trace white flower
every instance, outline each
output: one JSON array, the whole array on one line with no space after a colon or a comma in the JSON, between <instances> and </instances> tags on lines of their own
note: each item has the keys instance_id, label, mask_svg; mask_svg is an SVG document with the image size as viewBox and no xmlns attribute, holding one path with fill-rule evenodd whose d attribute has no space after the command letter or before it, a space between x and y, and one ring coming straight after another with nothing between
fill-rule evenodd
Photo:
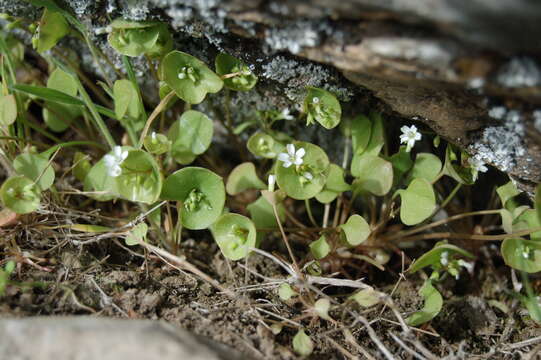
<instances>
[{"instance_id":1,"label":"white flower","mask_svg":"<svg viewBox=\"0 0 541 360\"><path fill-rule=\"evenodd\" d=\"M313 179L313 175L309 172L305 172L301 175L306 179L308 180L312 180Z\"/></svg>"},{"instance_id":2,"label":"white flower","mask_svg":"<svg viewBox=\"0 0 541 360\"><path fill-rule=\"evenodd\" d=\"M268 191L274 191L276 179L275 175L271 174L268 177Z\"/></svg>"},{"instance_id":3,"label":"white flower","mask_svg":"<svg viewBox=\"0 0 541 360\"><path fill-rule=\"evenodd\" d=\"M107 169L108 175L112 177L116 177L120 175L122 171L122 169L120 166L125 159L126 159L128 155L128 151L122 150L122 146L115 146L113 150L113 154L108 154L104 156L104 162Z\"/></svg>"},{"instance_id":4,"label":"white flower","mask_svg":"<svg viewBox=\"0 0 541 360\"><path fill-rule=\"evenodd\" d=\"M289 108L285 108L281 111L281 115L282 119L287 120L293 120L294 118L294 116L290 114L290 112Z\"/></svg>"},{"instance_id":5,"label":"white flower","mask_svg":"<svg viewBox=\"0 0 541 360\"><path fill-rule=\"evenodd\" d=\"M474 171L475 175L474 177L476 180L477 176L477 172L484 172L488 171L488 168L486 167L484 162L480 159L476 157L471 157L467 159L470 166Z\"/></svg>"},{"instance_id":6,"label":"white flower","mask_svg":"<svg viewBox=\"0 0 541 360\"><path fill-rule=\"evenodd\" d=\"M280 153L278 156L278 160L284 162L283 166L286 168L290 167L293 164L297 165L297 166L302 164L303 162L303 158L305 154L305 149L301 148L297 150L295 150L295 146L292 144L288 144L286 147L287 153Z\"/></svg>"},{"instance_id":7,"label":"white flower","mask_svg":"<svg viewBox=\"0 0 541 360\"><path fill-rule=\"evenodd\" d=\"M450 254L446 251L443 251L440 257L440 262L443 266L447 266L449 262L448 259L448 255Z\"/></svg>"},{"instance_id":8,"label":"white flower","mask_svg":"<svg viewBox=\"0 0 541 360\"><path fill-rule=\"evenodd\" d=\"M464 267L471 275L473 272L474 266L474 262L468 262L461 259L459 260L458 261L458 265Z\"/></svg>"},{"instance_id":9,"label":"white flower","mask_svg":"<svg viewBox=\"0 0 541 360\"><path fill-rule=\"evenodd\" d=\"M312 103L315 104L319 104L320 100L318 97L313 97L312 99Z\"/></svg>"},{"instance_id":10,"label":"white flower","mask_svg":"<svg viewBox=\"0 0 541 360\"><path fill-rule=\"evenodd\" d=\"M400 142L403 143L407 144L407 146L406 151L409 152L414 145L416 141L421 140L421 135L417 130L416 126L412 125L411 127L405 126L403 126L400 130L402 131L402 135L400 135Z\"/></svg>"},{"instance_id":11,"label":"white flower","mask_svg":"<svg viewBox=\"0 0 541 360\"><path fill-rule=\"evenodd\" d=\"M152 141L156 141L156 133L154 130L151 134L151 137Z\"/></svg>"}]
</instances>

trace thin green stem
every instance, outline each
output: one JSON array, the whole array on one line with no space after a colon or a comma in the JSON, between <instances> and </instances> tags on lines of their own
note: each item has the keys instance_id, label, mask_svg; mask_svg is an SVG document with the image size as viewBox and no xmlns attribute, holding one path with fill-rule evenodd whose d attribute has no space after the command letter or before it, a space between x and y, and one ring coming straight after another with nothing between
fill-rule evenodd
<instances>
[{"instance_id":1,"label":"thin green stem","mask_svg":"<svg viewBox=\"0 0 541 360\"><path fill-rule=\"evenodd\" d=\"M482 241L501 241L510 238L518 237L530 234L536 232L541 231L541 227L536 227L536 228L524 230L509 234L491 235L481 235L461 233L457 233L445 232L424 234L410 237L406 237L399 239L400 242L421 240L432 239L444 239L442 238L457 239L479 240Z\"/></svg>"},{"instance_id":2,"label":"thin green stem","mask_svg":"<svg viewBox=\"0 0 541 360\"><path fill-rule=\"evenodd\" d=\"M318 227L318 226L313 215L310 202L309 199L305 199L305 205L308 216L310 221L313 225L313 226Z\"/></svg>"},{"instance_id":3,"label":"thin green stem","mask_svg":"<svg viewBox=\"0 0 541 360\"><path fill-rule=\"evenodd\" d=\"M170 93L165 96L151 114L147 120L144 127L140 137L139 142L137 145L137 148L141 148L144 140L149 130L151 125L154 120L165 108L172 97L175 96L175 92L171 91Z\"/></svg>"}]
</instances>

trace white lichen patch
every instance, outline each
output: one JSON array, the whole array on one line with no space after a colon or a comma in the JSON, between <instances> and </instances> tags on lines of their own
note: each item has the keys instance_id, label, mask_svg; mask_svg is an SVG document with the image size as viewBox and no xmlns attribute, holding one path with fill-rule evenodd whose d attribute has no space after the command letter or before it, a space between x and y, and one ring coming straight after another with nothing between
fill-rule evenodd
<instances>
[{"instance_id":1,"label":"white lichen patch","mask_svg":"<svg viewBox=\"0 0 541 360\"><path fill-rule=\"evenodd\" d=\"M282 28L274 28L274 27L267 29L266 33L265 42L271 50L277 51L282 50L287 50L294 54L296 54L300 52L303 47L313 47L319 44L320 39L319 30L312 22L303 21L301 22L297 22Z\"/></svg>"},{"instance_id":2,"label":"white lichen patch","mask_svg":"<svg viewBox=\"0 0 541 360\"><path fill-rule=\"evenodd\" d=\"M291 100L297 102L301 102L304 97L306 87L310 86L323 88L333 93L342 101L349 101L353 94L352 90L338 86L338 79L335 78L328 69L323 66L311 63L306 64L280 56L277 56L262 66L263 70L262 76L268 79L276 81L282 84L286 85L285 92L286 96Z\"/></svg>"},{"instance_id":3,"label":"white lichen patch","mask_svg":"<svg viewBox=\"0 0 541 360\"><path fill-rule=\"evenodd\" d=\"M500 85L511 88L526 87L538 86L541 85L541 71L537 63L533 59L526 57L514 57L500 69L497 75L497 80Z\"/></svg>"},{"instance_id":4,"label":"white lichen patch","mask_svg":"<svg viewBox=\"0 0 541 360\"><path fill-rule=\"evenodd\" d=\"M148 4L148 0L125 0L125 5L122 9L122 14L123 18L134 21L141 21L146 20L150 12Z\"/></svg>"},{"instance_id":5,"label":"white lichen patch","mask_svg":"<svg viewBox=\"0 0 541 360\"><path fill-rule=\"evenodd\" d=\"M517 158L524 156L526 151L523 141L525 130L522 116L517 110L508 110L503 107L495 107L490 110L488 114L495 118L502 121L502 125L498 126L493 126L485 128L480 139L469 147L470 152L477 158L485 162L495 166L502 171L511 171L516 165Z\"/></svg>"}]
</instances>

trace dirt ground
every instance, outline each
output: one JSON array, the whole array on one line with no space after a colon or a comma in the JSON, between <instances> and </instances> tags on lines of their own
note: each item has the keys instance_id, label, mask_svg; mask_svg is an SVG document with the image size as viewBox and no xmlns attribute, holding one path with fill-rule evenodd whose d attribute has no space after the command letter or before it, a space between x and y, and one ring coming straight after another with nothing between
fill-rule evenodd
<instances>
[{"instance_id":1,"label":"dirt ground","mask_svg":"<svg viewBox=\"0 0 541 360\"><path fill-rule=\"evenodd\" d=\"M234 263L226 261L207 232L193 233L199 238L187 238L181 246L184 259L234 293L227 295L196 276L181 270L177 265L137 248L126 248L121 240L110 238L83 244L74 244L69 237L55 240L55 232L42 229L35 224L45 223L50 214L31 217L18 225L2 230L4 239L17 239L17 245L4 244L5 255L23 256L1 301L0 316L16 316L94 314L94 316L162 319L231 346L243 353L257 358L296 359L290 343L297 329L288 326L287 321L306 317L305 307L299 303L283 303L277 296L276 285L269 285L273 279L284 279L287 275L274 261L255 253L246 262ZM307 330L316 345L312 359L344 359L356 354L368 352L376 358L383 358L374 341L374 336L398 359L414 359L413 353L422 354L424 358L475 359L521 359L539 350L539 339L528 340L541 336L541 329L527 315L518 301L511 296L512 283L509 269L499 259L496 246L487 246L482 250L472 274L463 276L457 281L449 278L440 288L444 297L444 309L430 324L405 334L392 310L382 305L358 311L371 325L373 336L350 313L357 308L350 303L339 306L330 313L334 323L313 317ZM423 280L421 276L401 275L401 260L395 255L385 273L368 267L363 275L364 282L391 296L397 310L403 315L422 308L422 298L417 294ZM325 293L340 299L351 293L352 289L334 288ZM268 241L262 245L266 251L277 253L280 242ZM281 322L285 327L275 336L269 326ZM347 341L348 330L355 341Z\"/></svg>"}]
</instances>

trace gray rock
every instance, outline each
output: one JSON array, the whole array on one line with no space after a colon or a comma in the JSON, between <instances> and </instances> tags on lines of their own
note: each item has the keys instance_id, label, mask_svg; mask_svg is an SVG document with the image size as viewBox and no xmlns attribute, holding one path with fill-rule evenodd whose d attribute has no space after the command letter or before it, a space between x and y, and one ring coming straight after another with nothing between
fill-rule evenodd
<instances>
[{"instance_id":1,"label":"gray rock","mask_svg":"<svg viewBox=\"0 0 541 360\"><path fill-rule=\"evenodd\" d=\"M242 359L246 358L223 345L216 343L164 322L145 320L128 320L79 316L81 317L39 317L20 319L0 319L0 358L15 360L39 359L44 360L129 360L179 360L183 359L198 360Z\"/></svg>"}]
</instances>

